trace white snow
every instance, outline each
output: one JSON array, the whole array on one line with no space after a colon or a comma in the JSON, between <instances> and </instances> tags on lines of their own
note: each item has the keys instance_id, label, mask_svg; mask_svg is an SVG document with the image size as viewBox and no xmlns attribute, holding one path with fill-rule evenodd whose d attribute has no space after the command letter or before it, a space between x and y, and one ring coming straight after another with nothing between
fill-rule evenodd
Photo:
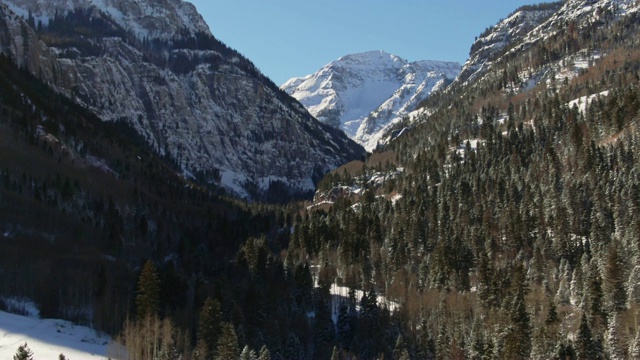
<instances>
[{"instance_id":1,"label":"white snow","mask_svg":"<svg viewBox=\"0 0 640 360\"><path fill-rule=\"evenodd\" d=\"M604 97L608 96L609 92L608 90L596 94L592 94L587 96L583 96L577 99L571 100L568 104L569 108L574 108L572 107L577 106L580 113L585 114L587 108L593 100L600 97Z\"/></svg>"},{"instance_id":2,"label":"white snow","mask_svg":"<svg viewBox=\"0 0 640 360\"><path fill-rule=\"evenodd\" d=\"M283 90L290 94L306 106L310 113L323 122L339 127L351 138L362 145L368 150L374 149L388 128L410 114L420 102L426 98L434 91L444 87L447 79L455 79L461 68L460 64L452 62L426 61L409 62L397 56L380 51L365 52L365 53L346 55L327 65L314 74L291 79L281 86Z\"/></svg>"},{"instance_id":3,"label":"white snow","mask_svg":"<svg viewBox=\"0 0 640 360\"><path fill-rule=\"evenodd\" d=\"M330 292L332 296L332 302L331 306L332 310L332 318L335 324L337 323L337 319L339 312L340 306L348 301L349 293L349 288L344 286L340 286L334 283L331 287ZM392 312L396 311L399 307L399 304L393 301L389 300L384 296L380 295L377 295L377 301L379 308L384 306ZM355 290L356 310L359 310L360 306L359 305L361 299L365 292L361 290Z\"/></svg>"},{"instance_id":4,"label":"white snow","mask_svg":"<svg viewBox=\"0 0 640 360\"><path fill-rule=\"evenodd\" d=\"M462 157L465 155L466 147L466 143L469 142L471 150L476 151L480 145L482 145L487 141L480 139L467 139L462 141L461 141L460 145L457 147L456 151L458 155ZM506 132L504 132L503 135L506 135Z\"/></svg>"},{"instance_id":5,"label":"white snow","mask_svg":"<svg viewBox=\"0 0 640 360\"><path fill-rule=\"evenodd\" d=\"M58 359L59 354L64 354L68 359L75 360L108 359L111 341L109 337L98 334L93 330L82 326L77 326L67 321L51 319L39 319L33 316L22 316L0 311L0 359L12 359L18 347L26 343L33 353L35 359Z\"/></svg>"},{"instance_id":6,"label":"white snow","mask_svg":"<svg viewBox=\"0 0 640 360\"><path fill-rule=\"evenodd\" d=\"M398 200L402 199L403 195L400 194L397 194L393 195L390 199L390 200L394 205Z\"/></svg>"}]
</instances>

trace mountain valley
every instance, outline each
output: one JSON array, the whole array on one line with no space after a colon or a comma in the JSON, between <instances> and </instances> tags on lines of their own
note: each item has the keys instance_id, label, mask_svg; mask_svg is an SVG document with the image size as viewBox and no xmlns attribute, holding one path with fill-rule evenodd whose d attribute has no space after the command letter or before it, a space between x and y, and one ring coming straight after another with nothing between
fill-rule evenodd
<instances>
[{"instance_id":1,"label":"mountain valley","mask_svg":"<svg viewBox=\"0 0 640 360\"><path fill-rule=\"evenodd\" d=\"M79 325L76 333L85 334L92 328L128 359L631 359L640 358L640 220L640 2L633 0L569 0L520 7L471 40L467 63L413 62L379 51L346 55L309 76L291 79L280 89L257 70L251 62L215 38L193 6L180 0L164 0L152 6L148 0L5 0L0 7L0 311L16 311L15 298L39 310L42 319L64 319ZM36 328L38 320L0 313L8 322L0 325L11 339L26 339L10 329ZM60 339L75 359L88 344L71 345ZM53 339L75 331L58 327L59 334L41 335ZM43 325L61 326L62 320L42 320Z\"/></svg>"}]
</instances>

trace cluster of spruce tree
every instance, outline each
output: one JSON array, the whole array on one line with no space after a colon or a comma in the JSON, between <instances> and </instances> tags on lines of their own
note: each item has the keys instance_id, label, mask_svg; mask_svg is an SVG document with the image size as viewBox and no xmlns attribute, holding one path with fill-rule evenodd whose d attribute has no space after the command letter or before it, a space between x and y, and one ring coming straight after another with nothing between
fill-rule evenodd
<instances>
[{"instance_id":1,"label":"cluster of spruce tree","mask_svg":"<svg viewBox=\"0 0 640 360\"><path fill-rule=\"evenodd\" d=\"M515 93L524 72L537 70L541 63L530 62L535 51L516 54L472 87L427 101L438 109L428 120L391 144L405 170L396 185L402 198L394 203L384 196L354 205L348 200L336 202L330 211L310 213L296 225L288 255L318 264L320 274L330 269L330 281L355 289L371 290L384 294L388 303L400 304L386 324L375 331L397 335L399 348L414 359L483 358L638 358L640 333L637 329L639 238L637 174L640 170L638 121L640 116L640 66L637 47L637 26L631 20L592 29L597 39L612 39L602 50L607 54L574 79L550 79L550 86L540 86L520 95ZM372 355L359 347L359 343L334 341L340 352L361 358L389 357L393 350L379 346ZM577 41L580 46L568 47L562 37L543 46L564 48L543 63L547 64L577 51L587 40ZM345 180L333 175L325 185L349 185L366 181ZM569 105L570 101L590 94L601 94L579 100Z\"/></svg>"}]
</instances>

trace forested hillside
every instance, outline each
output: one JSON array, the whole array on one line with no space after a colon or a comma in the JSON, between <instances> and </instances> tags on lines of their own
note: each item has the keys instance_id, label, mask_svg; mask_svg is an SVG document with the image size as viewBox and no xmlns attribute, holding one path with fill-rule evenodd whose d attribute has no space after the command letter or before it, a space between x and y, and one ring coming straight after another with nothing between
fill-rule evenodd
<instances>
[{"instance_id":1,"label":"forested hillside","mask_svg":"<svg viewBox=\"0 0 640 360\"><path fill-rule=\"evenodd\" d=\"M576 21L558 29L558 33L515 53L507 49L480 79L432 97L424 103L435 112L415 128L408 128L384 150L397 152L398 160L393 164L365 166L349 175L348 171L330 176L322 183L323 189L350 189L352 197L338 197L327 211L311 211L293 233L288 255L320 265L320 274L332 274L327 282L386 295L387 304L400 304L396 311L338 318L336 342L343 357L424 359L553 358L638 358L640 354L640 333L637 329L640 281L639 152L640 81L639 18L632 13L621 19L617 13L601 11L601 19L583 27ZM382 183L373 181L392 166L394 176Z\"/></svg>"}]
</instances>

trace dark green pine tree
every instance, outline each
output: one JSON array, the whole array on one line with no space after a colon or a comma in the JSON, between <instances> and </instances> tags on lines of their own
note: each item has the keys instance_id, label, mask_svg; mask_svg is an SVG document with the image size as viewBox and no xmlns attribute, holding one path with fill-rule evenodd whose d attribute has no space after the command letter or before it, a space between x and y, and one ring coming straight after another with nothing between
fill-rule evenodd
<instances>
[{"instance_id":1,"label":"dark green pine tree","mask_svg":"<svg viewBox=\"0 0 640 360\"><path fill-rule=\"evenodd\" d=\"M596 346L594 342L593 335L587 319L586 313L583 312L578 331L576 342L576 351L577 359L581 360L598 359L597 355Z\"/></svg>"},{"instance_id":2,"label":"dark green pine tree","mask_svg":"<svg viewBox=\"0 0 640 360\"><path fill-rule=\"evenodd\" d=\"M221 327L220 335L217 342L216 353L215 359L219 360L238 359L240 353L236 331L231 323L223 323Z\"/></svg>"},{"instance_id":3,"label":"dark green pine tree","mask_svg":"<svg viewBox=\"0 0 640 360\"><path fill-rule=\"evenodd\" d=\"M15 355L13 356L13 360L33 360L33 353L28 346L26 342L25 341L24 345L20 345L17 350Z\"/></svg>"},{"instance_id":4,"label":"dark green pine tree","mask_svg":"<svg viewBox=\"0 0 640 360\"><path fill-rule=\"evenodd\" d=\"M372 287L369 292L363 295L361 299L360 305L361 305L362 316L369 318L376 317L378 313L377 299L377 295L374 289Z\"/></svg>"},{"instance_id":5,"label":"dark green pine tree","mask_svg":"<svg viewBox=\"0 0 640 360\"><path fill-rule=\"evenodd\" d=\"M406 344L402 336L398 335L393 352L393 359L398 360L410 360L410 358Z\"/></svg>"},{"instance_id":6,"label":"dark green pine tree","mask_svg":"<svg viewBox=\"0 0 640 360\"><path fill-rule=\"evenodd\" d=\"M439 360L450 359L450 347L451 343L450 338L447 332L447 329L444 322L440 326L439 333L436 342L436 351L435 358Z\"/></svg>"},{"instance_id":7,"label":"dark green pine tree","mask_svg":"<svg viewBox=\"0 0 640 360\"><path fill-rule=\"evenodd\" d=\"M435 343L429 332L429 325L426 319L424 317L421 322L417 340L416 354L419 359L434 359L436 350L435 347Z\"/></svg>"},{"instance_id":8,"label":"dark green pine tree","mask_svg":"<svg viewBox=\"0 0 640 360\"><path fill-rule=\"evenodd\" d=\"M257 360L257 356L254 350L253 350L248 346L250 345L245 345L240 355L240 360Z\"/></svg>"},{"instance_id":9,"label":"dark green pine tree","mask_svg":"<svg viewBox=\"0 0 640 360\"><path fill-rule=\"evenodd\" d=\"M509 315L510 319L510 327L505 340L504 351L505 358L519 358L521 359L528 358L531 351L531 328L529 315L526 310L523 291L519 290L513 300Z\"/></svg>"},{"instance_id":10,"label":"dark green pine tree","mask_svg":"<svg viewBox=\"0 0 640 360\"><path fill-rule=\"evenodd\" d=\"M261 349L260 350L258 357L258 360L271 360L271 355L269 350L266 345L263 345Z\"/></svg>"},{"instance_id":11,"label":"dark green pine tree","mask_svg":"<svg viewBox=\"0 0 640 360\"><path fill-rule=\"evenodd\" d=\"M604 328L607 320L604 305L604 293L602 287L602 280L599 272L597 269L596 259L592 259L591 264L591 269L589 273L589 279L587 293L587 314L592 325L596 326L597 329Z\"/></svg>"},{"instance_id":12,"label":"dark green pine tree","mask_svg":"<svg viewBox=\"0 0 640 360\"><path fill-rule=\"evenodd\" d=\"M551 299L549 310L547 316L545 320L546 325L551 325L559 323L559 318L557 313L557 309L554 301L552 300Z\"/></svg>"},{"instance_id":13,"label":"dark green pine tree","mask_svg":"<svg viewBox=\"0 0 640 360\"><path fill-rule=\"evenodd\" d=\"M139 279L136 294L136 312L138 319L142 319L148 316L153 316L158 314L160 307L160 282L156 268L153 262L149 260L143 266Z\"/></svg>"},{"instance_id":14,"label":"dark green pine tree","mask_svg":"<svg viewBox=\"0 0 640 360\"><path fill-rule=\"evenodd\" d=\"M198 330L197 336L198 338L197 350L200 358L205 359L210 358L214 354L220 333L222 317L220 305L218 301L208 297L205 301L199 317Z\"/></svg>"},{"instance_id":15,"label":"dark green pine tree","mask_svg":"<svg viewBox=\"0 0 640 360\"><path fill-rule=\"evenodd\" d=\"M304 349L298 337L291 331L288 336L284 353L284 360L300 360L305 359L305 354Z\"/></svg>"},{"instance_id":16,"label":"dark green pine tree","mask_svg":"<svg viewBox=\"0 0 640 360\"><path fill-rule=\"evenodd\" d=\"M330 300L326 300L325 296L321 294L324 290L320 289L315 289L319 291L315 296L315 308L316 314L313 325L314 337L314 347L315 357L319 357L326 358L330 355L335 336L334 324L331 317ZM328 294L329 289L326 288L327 296L331 297Z\"/></svg>"},{"instance_id":17,"label":"dark green pine tree","mask_svg":"<svg viewBox=\"0 0 640 360\"><path fill-rule=\"evenodd\" d=\"M350 315L349 310L347 305L343 303L340 306L337 321L337 339L338 344L341 348L348 349L350 348L350 345L354 335L353 320Z\"/></svg>"},{"instance_id":18,"label":"dark green pine tree","mask_svg":"<svg viewBox=\"0 0 640 360\"><path fill-rule=\"evenodd\" d=\"M296 268L294 277L296 288L296 293L295 297L298 307L304 308L310 305L311 300L311 296L313 288L313 281L310 270L308 264L299 264Z\"/></svg>"},{"instance_id":19,"label":"dark green pine tree","mask_svg":"<svg viewBox=\"0 0 640 360\"><path fill-rule=\"evenodd\" d=\"M615 242L612 242L606 262L605 266L604 283L604 288L607 299L607 302L613 312L618 312L626 309L627 296L626 291L625 266L623 257L619 253Z\"/></svg>"}]
</instances>

